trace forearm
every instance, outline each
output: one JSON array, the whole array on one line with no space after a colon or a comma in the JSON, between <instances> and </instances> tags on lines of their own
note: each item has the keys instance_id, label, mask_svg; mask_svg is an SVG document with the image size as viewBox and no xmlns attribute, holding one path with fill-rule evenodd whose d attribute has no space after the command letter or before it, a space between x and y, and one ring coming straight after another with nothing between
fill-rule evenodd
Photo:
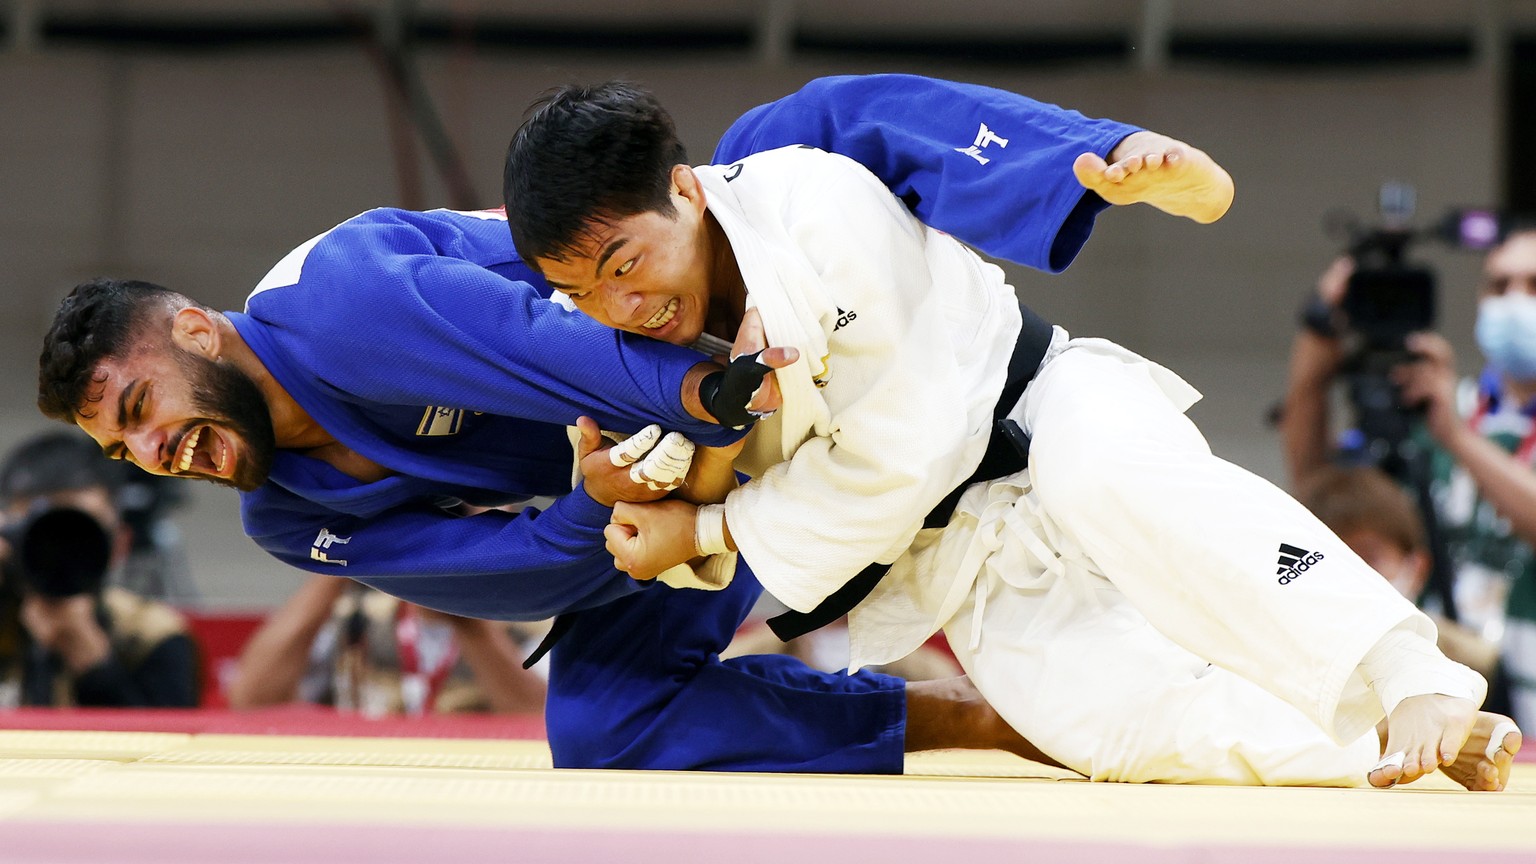
<instances>
[{"instance_id":1,"label":"forearm","mask_svg":"<svg viewBox=\"0 0 1536 864\"><path fill-rule=\"evenodd\" d=\"M301 519L247 513L246 531L267 551L288 564L337 579L342 575L404 600L452 614L503 620L538 620L604 603L637 590L632 580L612 568L612 557L604 551L604 531L613 514L580 491L563 496L541 512L529 507L515 514L495 509L465 517L452 516L435 507L401 506L366 520L335 520L325 523L306 515ZM321 524L348 543L335 543L325 563L314 559L311 545ZM453 549L454 555L444 557L443 549Z\"/></svg>"},{"instance_id":2,"label":"forearm","mask_svg":"<svg viewBox=\"0 0 1536 864\"><path fill-rule=\"evenodd\" d=\"M1292 348L1289 377L1280 422L1281 437L1292 489L1297 489L1304 478L1328 462L1330 447L1329 438L1331 423L1329 404L1329 396L1334 377L1338 349L1337 342L1307 331L1298 332Z\"/></svg>"},{"instance_id":3,"label":"forearm","mask_svg":"<svg viewBox=\"0 0 1536 864\"><path fill-rule=\"evenodd\" d=\"M462 656L472 672L474 679L489 700L493 713L532 714L542 710L546 696L546 684L538 675L521 667L522 655L503 624L475 619L455 619L455 634Z\"/></svg>"},{"instance_id":4,"label":"forearm","mask_svg":"<svg viewBox=\"0 0 1536 864\"><path fill-rule=\"evenodd\" d=\"M697 448L687 482L675 492L674 496L690 503L701 505L723 502L728 494L739 486L739 481L734 468L734 456L738 451L734 448Z\"/></svg>"},{"instance_id":5,"label":"forearm","mask_svg":"<svg viewBox=\"0 0 1536 864\"><path fill-rule=\"evenodd\" d=\"M230 686L228 696L230 706L241 709L288 703L296 699L299 684L304 674L313 642L330 615L334 604L349 583L339 577L317 576L309 579L296 593L268 618L252 637L240 658L237 676Z\"/></svg>"},{"instance_id":6,"label":"forearm","mask_svg":"<svg viewBox=\"0 0 1536 864\"><path fill-rule=\"evenodd\" d=\"M1439 440L1455 461L1466 470L1484 498L1494 505L1499 514L1509 520L1512 530L1527 543L1536 543L1536 473L1494 443L1463 423L1457 423L1444 432Z\"/></svg>"},{"instance_id":7,"label":"forearm","mask_svg":"<svg viewBox=\"0 0 1536 864\"><path fill-rule=\"evenodd\" d=\"M715 418L705 409L700 397L700 385L707 374L719 368L718 364L710 362L701 362L690 369L686 374L682 382L681 393L683 407L693 418L712 423L716 422Z\"/></svg>"}]
</instances>

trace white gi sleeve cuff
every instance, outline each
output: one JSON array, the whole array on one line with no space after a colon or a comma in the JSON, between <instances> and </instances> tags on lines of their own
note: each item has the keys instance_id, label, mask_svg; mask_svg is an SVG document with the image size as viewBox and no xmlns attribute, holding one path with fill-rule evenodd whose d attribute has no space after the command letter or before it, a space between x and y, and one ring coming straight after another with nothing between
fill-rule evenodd
<instances>
[{"instance_id":1,"label":"white gi sleeve cuff","mask_svg":"<svg viewBox=\"0 0 1536 864\"><path fill-rule=\"evenodd\" d=\"M713 555L707 558L695 568L685 564L678 565L665 571L656 578L672 588L717 591L729 586L735 573L738 555L734 553Z\"/></svg>"},{"instance_id":2,"label":"white gi sleeve cuff","mask_svg":"<svg viewBox=\"0 0 1536 864\"><path fill-rule=\"evenodd\" d=\"M1477 672L1448 658L1426 637L1410 630L1399 628L1387 632L1370 650L1360 662L1359 672L1379 698L1386 713L1390 716L1401 701L1414 696L1436 694L1469 699L1480 705L1486 696L1487 682Z\"/></svg>"}]
</instances>

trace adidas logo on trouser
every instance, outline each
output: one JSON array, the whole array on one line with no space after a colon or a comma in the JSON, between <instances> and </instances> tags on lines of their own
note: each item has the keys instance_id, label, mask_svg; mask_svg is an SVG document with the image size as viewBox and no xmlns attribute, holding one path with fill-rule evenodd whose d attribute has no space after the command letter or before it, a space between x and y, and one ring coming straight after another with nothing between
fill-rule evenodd
<instances>
[{"instance_id":1,"label":"adidas logo on trouser","mask_svg":"<svg viewBox=\"0 0 1536 864\"><path fill-rule=\"evenodd\" d=\"M1282 585L1288 584L1323 559L1324 555L1319 552L1311 552L1282 542L1279 547L1279 555L1277 561L1278 583Z\"/></svg>"}]
</instances>

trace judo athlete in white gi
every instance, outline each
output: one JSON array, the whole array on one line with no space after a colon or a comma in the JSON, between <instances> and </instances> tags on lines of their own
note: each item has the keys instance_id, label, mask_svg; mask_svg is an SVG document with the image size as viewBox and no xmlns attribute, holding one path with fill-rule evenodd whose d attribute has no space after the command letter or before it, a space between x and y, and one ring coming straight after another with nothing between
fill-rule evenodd
<instances>
[{"instance_id":1,"label":"judo athlete in white gi","mask_svg":"<svg viewBox=\"0 0 1536 864\"><path fill-rule=\"evenodd\" d=\"M672 135L671 121L648 93L614 84L561 90L538 104L508 150L508 216L516 244L576 306L606 324L674 343L703 345L759 314L768 344L797 349L798 361L777 375L784 407L757 424L737 465L753 478L714 507L669 502L616 508L608 542L620 567L643 579L700 554L738 549L769 591L795 610L811 611L873 562L892 562L889 571L851 614L852 668L900 658L941 628L978 689L1022 735L1049 756L1095 780L1382 786L1415 779L1440 765L1467 788L1501 789L1520 736L1506 718L1477 711L1487 686L1480 676L1436 651L1433 624L1296 502L1269 483L1216 457L1183 412L1200 395L1175 374L1113 343L1046 329L1047 349L1022 397L1000 407L1031 440L1026 470L969 485L947 524L924 530L924 518L981 463L1016 344L1031 325L999 271L952 238L920 223L858 163L808 147L776 149L721 167L644 163L654 138ZM1201 151L1162 138L1166 146L1109 176L1102 161L1080 159L1074 170L1089 188L1207 222L1222 216L1231 200L1231 179Z\"/></svg>"}]
</instances>

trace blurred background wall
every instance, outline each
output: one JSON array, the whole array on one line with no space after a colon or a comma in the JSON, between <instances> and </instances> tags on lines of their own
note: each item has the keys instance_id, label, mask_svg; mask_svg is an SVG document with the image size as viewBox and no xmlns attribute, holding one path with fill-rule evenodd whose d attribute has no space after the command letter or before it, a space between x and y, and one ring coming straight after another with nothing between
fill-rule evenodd
<instances>
[{"instance_id":1,"label":"blurred background wall","mask_svg":"<svg viewBox=\"0 0 1536 864\"><path fill-rule=\"evenodd\" d=\"M220 308L240 308L248 291L288 249L365 208L498 205L502 148L530 99L552 84L623 77L649 84L672 110L697 162L736 115L820 75L902 70L988 84L1164 132L1203 147L1234 174L1239 195L1227 219L1208 228L1134 209L1108 212L1078 263L1058 278L1010 267L1015 286L1044 314L1078 334L1109 336L1174 368L1208 395L1192 412L1219 454L1279 481L1282 463L1265 415L1280 393L1297 304L1345 241L1322 227L1341 208L1371 224L1380 183L1395 179L1416 185L1422 225L1457 205L1531 206L1536 195L1525 149L1536 101L1536 0L1246 3L1241 0L1111 0L1070 4L1030 0L629 0L396 0L225 2L221 0L8 0L0 14L0 447L48 426L33 407L36 349L56 303L76 282L103 274L159 281ZM235 493L199 487L179 516L202 595L211 606L262 606L289 594L302 577L270 561L240 534ZM1463 373L1477 362L1471 331L1478 255L1426 243L1418 253L1440 273L1444 331L1459 348Z\"/></svg>"}]
</instances>

